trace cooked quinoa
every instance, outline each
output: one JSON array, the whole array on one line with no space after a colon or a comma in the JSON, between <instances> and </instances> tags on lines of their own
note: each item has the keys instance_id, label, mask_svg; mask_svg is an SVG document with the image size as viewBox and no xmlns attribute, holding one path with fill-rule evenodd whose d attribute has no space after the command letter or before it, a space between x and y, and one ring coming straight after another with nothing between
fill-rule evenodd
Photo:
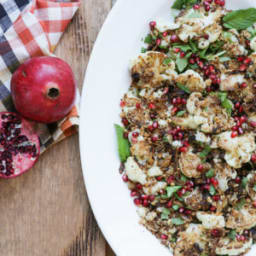
<instances>
[{"instance_id":1,"label":"cooked quinoa","mask_svg":"<svg viewBox=\"0 0 256 256\"><path fill-rule=\"evenodd\" d=\"M235 29L225 24L225 17L231 12L224 9L225 0L197 2L192 0L193 5L189 6L184 5L179 7L180 11L174 22L150 21L150 32L144 40L148 47L132 62L130 70L132 81L130 88L121 101L121 117L124 128L119 127L123 137L119 139L119 151L122 162L121 166L122 178L127 183L143 225L177 256L245 255L256 240L256 140L256 23L245 29Z\"/></svg>"}]
</instances>

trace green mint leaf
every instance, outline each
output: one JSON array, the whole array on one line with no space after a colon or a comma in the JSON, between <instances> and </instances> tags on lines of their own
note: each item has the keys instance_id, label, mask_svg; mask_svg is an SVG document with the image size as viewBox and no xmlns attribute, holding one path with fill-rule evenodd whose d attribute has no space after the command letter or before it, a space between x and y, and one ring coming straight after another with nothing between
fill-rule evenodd
<instances>
[{"instance_id":1,"label":"green mint leaf","mask_svg":"<svg viewBox=\"0 0 256 256\"><path fill-rule=\"evenodd\" d=\"M190 45L185 45L177 44L178 43L174 44L173 45L174 48L178 48L182 50L184 52L191 51L192 49Z\"/></svg>"},{"instance_id":2,"label":"green mint leaf","mask_svg":"<svg viewBox=\"0 0 256 256\"><path fill-rule=\"evenodd\" d=\"M174 211L176 211L181 207L178 205L173 205L172 207Z\"/></svg>"},{"instance_id":3,"label":"green mint leaf","mask_svg":"<svg viewBox=\"0 0 256 256\"><path fill-rule=\"evenodd\" d=\"M256 193L256 185L255 186L254 184L253 189Z\"/></svg>"},{"instance_id":4,"label":"green mint leaf","mask_svg":"<svg viewBox=\"0 0 256 256\"><path fill-rule=\"evenodd\" d=\"M180 180L181 178L181 181L185 182L189 179L184 175L182 173Z\"/></svg>"},{"instance_id":5,"label":"green mint leaf","mask_svg":"<svg viewBox=\"0 0 256 256\"><path fill-rule=\"evenodd\" d=\"M204 158L203 159L207 157L207 156L211 151L211 149L209 145L206 145L204 149L202 149L204 150L199 153L200 158Z\"/></svg>"},{"instance_id":6,"label":"green mint leaf","mask_svg":"<svg viewBox=\"0 0 256 256\"><path fill-rule=\"evenodd\" d=\"M216 191L213 185L212 186L211 184L209 192L211 196L212 194L212 196L216 194Z\"/></svg>"},{"instance_id":7,"label":"green mint leaf","mask_svg":"<svg viewBox=\"0 0 256 256\"><path fill-rule=\"evenodd\" d=\"M130 155L130 145L128 139L125 139L123 136L124 131L123 127L119 126L120 125L115 124L116 136L117 134L118 149L119 155L121 162L125 162Z\"/></svg>"},{"instance_id":8,"label":"green mint leaf","mask_svg":"<svg viewBox=\"0 0 256 256\"><path fill-rule=\"evenodd\" d=\"M246 202L245 198L242 198L236 205L236 209L239 210L241 210L245 204Z\"/></svg>"},{"instance_id":9,"label":"green mint leaf","mask_svg":"<svg viewBox=\"0 0 256 256\"><path fill-rule=\"evenodd\" d=\"M211 178L214 177L215 174L214 169L210 169L210 170L206 172L206 176L207 178Z\"/></svg>"},{"instance_id":10,"label":"green mint leaf","mask_svg":"<svg viewBox=\"0 0 256 256\"><path fill-rule=\"evenodd\" d=\"M169 141L167 135L164 135L163 138L163 142L168 143L169 143Z\"/></svg>"},{"instance_id":11,"label":"green mint leaf","mask_svg":"<svg viewBox=\"0 0 256 256\"><path fill-rule=\"evenodd\" d=\"M248 182L248 178L246 177L245 176L242 180L242 187L245 188L246 188L246 186Z\"/></svg>"},{"instance_id":12,"label":"green mint leaf","mask_svg":"<svg viewBox=\"0 0 256 256\"><path fill-rule=\"evenodd\" d=\"M232 239L230 240L235 240L236 238L236 231L235 230L231 230L228 234L228 238Z\"/></svg>"},{"instance_id":13,"label":"green mint leaf","mask_svg":"<svg viewBox=\"0 0 256 256\"><path fill-rule=\"evenodd\" d=\"M173 194L182 188L182 186L168 186L167 188L166 186L167 196L168 198L172 197Z\"/></svg>"},{"instance_id":14,"label":"green mint leaf","mask_svg":"<svg viewBox=\"0 0 256 256\"><path fill-rule=\"evenodd\" d=\"M186 68L188 65L188 59L184 57L185 58L180 58L179 56L176 60L176 62L177 68L179 72L183 72Z\"/></svg>"},{"instance_id":15,"label":"green mint leaf","mask_svg":"<svg viewBox=\"0 0 256 256\"><path fill-rule=\"evenodd\" d=\"M141 49L141 53L146 53L147 51L147 49L143 47Z\"/></svg>"},{"instance_id":16,"label":"green mint leaf","mask_svg":"<svg viewBox=\"0 0 256 256\"><path fill-rule=\"evenodd\" d=\"M165 58L163 61L164 66L165 65L169 65L167 64L171 63L172 59L170 58Z\"/></svg>"},{"instance_id":17,"label":"green mint leaf","mask_svg":"<svg viewBox=\"0 0 256 256\"><path fill-rule=\"evenodd\" d=\"M180 218L173 218L171 219L172 223L172 224L177 225L183 225L184 223L184 221Z\"/></svg>"},{"instance_id":18,"label":"green mint leaf","mask_svg":"<svg viewBox=\"0 0 256 256\"><path fill-rule=\"evenodd\" d=\"M149 44L151 44L153 42L153 38L152 38L151 34L148 34L144 40L144 43Z\"/></svg>"},{"instance_id":19,"label":"green mint leaf","mask_svg":"<svg viewBox=\"0 0 256 256\"><path fill-rule=\"evenodd\" d=\"M180 197L175 193L174 195L176 199L182 202L185 200L181 197Z\"/></svg>"},{"instance_id":20,"label":"green mint leaf","mask_svg":"<svg viewBox=\"0 0 256 256\"><path fill-rule=\"evenodd\" d=\"M169 209L165 208L162 209L161 218L162 220L166 220L169 219L170 211Z\"/></svg>"},{"instance_id":21,"label":"green mint leaf","mask_svg":"<svg viewBox=\"0 0 256 256\"><path fill-rule=\"evenodd\" d=\"M172 8L175 9L181 10L181 9L192 6L193 5L198 1L196 0L176 0L173 5Z\"/></svg>"},{"instance_id":22,"label":"green mint leaf","mask_svg":"<svg viewBox=\"0 0 256 256\"><path fill-rule=\"evenodd\" d=\"M189 88L179 83L177 83L178 88L179 88L189 94L190 94L190 92Z\"/></svg>"},{"instance_id":23,"label":"green mint leaf","mask_svg":"<svg viewBox=\"0 0 256 256\"><path fill-rule=\"evenodd\" d=\"M231 116L233 107L233 103L227 98L227 93L221 92L220 93L219 91L218 96L221 102L222 107L225 108L229 116Z\"/></svg>"},{"instance_id":24,"label":"green mint leaf","mask_svg":"<svg viewBox=\"0 0 256 256\"><path fill-rule=\"evenodd\" d=\"M193 53L196 53L198 50L196 43L194 42L190 39L189 40L189 44Z\"/></svg>"},{"instance_id":25,"label":"green mint leaf","mask_svg":"<svg viewBox=\"0 0 256 256\"><path fill-rule=\"evenodd\" d=\"M179 111L176 115L178 117L179 117L183 116L186 112L184 109L183 111Z\"/></svg>"},{"instance_id":26,"label":"green mint leaf","mask_svg":"<svg viewBox=\"0 0 256 256\"><path fill-rule=\"evenodd\" d=\"M223 19L224 27L232 29L233 28L239 30L246 29L251 26L256 22L256 9L254 8L248 8L250 9L245 9L233 11L225 15Z\"/></svg>"}]
</instances>

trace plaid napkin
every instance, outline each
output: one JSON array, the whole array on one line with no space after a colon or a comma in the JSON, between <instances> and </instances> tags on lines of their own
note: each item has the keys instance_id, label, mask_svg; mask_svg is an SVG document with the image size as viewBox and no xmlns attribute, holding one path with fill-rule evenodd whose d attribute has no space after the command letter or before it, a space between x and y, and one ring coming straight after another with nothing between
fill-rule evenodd
<instances>
[{"instance_id":1,"label":"plaid napkin","mask_svg":"<svg viewBox=\"0 0 256 256\"><path fill-rule=\"evenodd\" d=\"M11 99L10 92L10 82L12 74L20 64L32 56L51 55L55 48L62 34L77 10L80 4L80 0L16 0L0 0L0 111L14 111L14 106ZM77 101L75 106L67 117L57 123L48 125L33 123L39 134L41 142L41 152L44 152L46 148L55 143L76 132L79 123L78 110L79 94L77 91Z\"/></svg>"}]
</instances>

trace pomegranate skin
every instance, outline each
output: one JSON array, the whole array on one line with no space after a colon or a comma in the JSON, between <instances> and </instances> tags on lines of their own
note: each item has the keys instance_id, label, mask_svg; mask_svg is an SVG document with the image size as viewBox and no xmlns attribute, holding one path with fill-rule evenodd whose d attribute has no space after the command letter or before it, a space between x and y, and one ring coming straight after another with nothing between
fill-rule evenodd
<instances>
[{"instance_id":1,"label":"pomegranate skin","mask_svg":"<svg viewBox=\"0 0 256 256\"><path fill-rule=\"evenodd\" d=\"M66 116L71 110L74 104L76 93L76 85L73 73L71 67L65 62L58 58L45 56L43 57L36 57L28 60L17 69L12 76L11 85L11 91L12 97L16 110L23 116L29 119L43 123L50 123L58 121Z\"/></svg>"}]
</instances>

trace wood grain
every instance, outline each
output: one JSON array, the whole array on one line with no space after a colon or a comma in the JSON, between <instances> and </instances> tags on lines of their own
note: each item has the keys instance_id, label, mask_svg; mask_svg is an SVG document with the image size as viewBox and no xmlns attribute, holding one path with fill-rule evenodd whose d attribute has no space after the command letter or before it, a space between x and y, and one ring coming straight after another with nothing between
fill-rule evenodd
<instances>
[{"instance_id":1,"label":"wood grain","mask_svg":"<svg viewBox=\"0 0 256 256\"><path fill-rule=\"evenodd\" d=\"M0 255L11 256L107 256L114 255L106 244L97 225L90 209L85 190L80 162L78 136L74 135L52 148L42 156L34 168L24 175L14 180L0 180L0 209L2 217L0 219ZM80 9L61 41L56 54L71 64L81 90L84 74L95 39L102 24L111 7L111 0L84 0Z\"/></svg>"}]
</instances>

